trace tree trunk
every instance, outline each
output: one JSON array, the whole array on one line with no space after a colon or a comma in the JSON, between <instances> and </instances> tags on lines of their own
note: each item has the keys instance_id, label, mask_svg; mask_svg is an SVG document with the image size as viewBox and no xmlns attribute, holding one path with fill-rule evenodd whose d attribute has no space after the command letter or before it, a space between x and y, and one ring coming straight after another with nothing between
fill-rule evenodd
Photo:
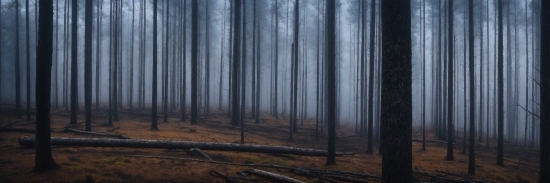
<instances>
[{"instance_id":1,"label":"tree trunk","mask_svg":"<svg viewBox=\"0 0 550 183\"><path fill-rule=\"evenodd\" d=\"M275 77L274 84L274 99L273 114L275 117L277 121L278 119L278 70L278 57L279 41L278 37L279 33L279 23L278 18L279 20L278 11L278 0L275 0L275 45L274 62L275 60L274 67L274 79Z\"/></svg>"},{"instance_id":2,"label":"tree trunk","mask_svg":"<svg viewBox=\"0 0 550 183\"><path fill-rule=\"evenodd\" d=\"M158 55L157 50L158 50L157 45L157 6L158 0L153 0L153 52L152 73L152 104L151 102L152 111L151 116L152 114L152 123L151 130L158 130L157 123L157 53Z\"/></svg>"},{"instance_id":3,"label":"tree trunk","mask_svg":"<svg viewBox=\"0 0 550 183\"><path fill-rule=\"evenodd\" d=\"M234 6L235 12L234 10L233 31L233 35L232 42L233 40L232 61L233 63L232 68L231 95L232 93L231 106L232 104L231 111L232 112L231 119L231 125L235 126L239 125L240 120L239 116L240 112L239 111L238 88L238 77L239 63L240 45L240 41L241 41L239 37L240 33L241 16L241 12L239 8L241 8L241 0L234 0Z\"/></svg>"},{"instance_id":4,"label":"tree trunk","mask_svg":"<svg viewBox=\"0 0 550 183\"><path fill-rule=\"evenodd\" d=\"M18 119L21 119L21 98L20 69L20 42L19 17L20 11L19 4L19 0L16 0L15 3L15 27L15 58L14 62L15 68L14 67L15 73L15 81L16 109L18 117Z\"/></svg>"},{"instance_id":5,"label":"tree trunk","mask_svg":"<svg viewBox=\"0 0 550 183\"><path fill-rule=\"evenodd\" d=\"M474 76L475 72L475 67L474 42L475 44L474 35L474 29L473 0L469 0L468 7L468 22L469 42L468 40L469 48L469 78L470 88L469 86L470 92L470 120L469 129L470 133L469 140L469 154L468 175L475 175L475 133L476 135L475 126L475 80Z\"/></svg>"},{"instance_id":6,"label":"tree trunk","mask_svg":"<svg viewBox=\"0 0 550 183\"><path fill-rule=\"evenodd\" d=\"M191 89L191 124L197 124L198 112L197 99L198 101L198 90L197 86L198 78L197 72L198 72L197 68L198 62L198 38L199 40L198 33L198 0L192 0L192 34L191 61Z\"/></svg>"},{"instance_id":7,"label":"tree trunk","mask_svg":"<svg viewBox=\"0 0 550 183\"><path fill-rule=\"evenodd\" d=\"M97 6L96 21L97 30L96 28L96 58L95 87L95 109L98 110L99 108L99 103L100 81L99 83L100 77L100 51L101 45L101 32L102 16L103 18L102 13L100 15L100 10L102 10L103 2L104 1L96 1L98 2ZM57 98L56 100L56 106L57 104Z\"/></svg>"},{"instance_id":8,"label":"tree trunk","mask_svg":"<svg viewBox=\"0 0 550 183\"><path fill-rule=\"evenodd\" d=\"M78 27L77 23L78 17L78 1L72 1L72 2L71 29L72 33L71 34L72 38L71 43L71 85L70 90L71 88L71 105L70 124L77 124L78 100L78 73L77 62L78 64L77 57L77 49L78 47L77 43Z\"/></svg>"},{"instance_id":9,"label":"tree trunk","mask_svg":"<svg viewBox=\"0 0 550 183\"><path fill-rule=\"evenodd\" d=\"M134 56L134 41L135 37L134 33L135 27L134 29L135 11L135 0L132 0L132 17L131 36L131 48L129 62L130 71L129 72L129 89L128 87L129 94L128 92L129 96L128 99L130 100L128 102L130 112L131 111L133 111L133 86L133 80Z\"/></svg>"},{"instance_id":10,"label":"tree trunk","mask_svg":"<svg viewBox=\"0 0 550 183\"><path fill-rule=\"evenodd\" d=\"M93 21L92 23L93 7L93 0L86 0L85 9L85 32L84 34L85 40L84 44L85 48L85 57L84 64L85 68L84 73L85 91L85 109L86 127L86 131L91 131L91 118L92 88L92 34L93 28L92 30Z\"/></svg>"},{"instance_id":11,"label":"tree trunk","mask_svg":"<svg viewBox=\"0 0 550 183\"><path fill-rule=\"evenodd\" d=\"M295 13L294 18L295 18L294 23L294 56L294 63L293 61L294 66L294 70L293 97L293 119L291 120L293 124L293 131L297 133L297 117L298 107L297 103L298 99L298 90L297 86L298 82L298 50L299 44L298 40L299 34L299 0L295 0L294 15Z\"/></svg>"},{"instance_id":12,"label":"tree trunk","mask_svg":"<svg viewBox=\"0 0 550 183\"><path fill-rule=\"evenodd\" d=\"M185 121L186 119L186 91L187 87L186 82L187 71L186 64L186 58L187 53L186 48L187 43L186 40L187 35L186 31L187 26L186 22L187 18L186 15L187 4L187 0L184 0L183 3L184 3L183 12L183 23L184 27L182 31L183 31L183 41L182 39L183 45L183 58L182 62L183 66L182 82L183 84L182 91L181 112L181 121Z\"/></svg>"},{"instance_id":13,"label":"tree trunk","mask_svg":"<svg viewBox=\"0 0 550 183\"><path fill-rule=\"evenodd\" d=\"M369 72L369 86L368 109L368 118L367 116L368 124L368 132L367 153L372 155L373 151L373 113L374 111L373 106L374 100L373 102L374 94L373 96L374 89L373 85L374 81L374 50L375 46L374 42L375 34L375 19L376 13L375 4L375 0L371 0L371 9L370 32L370 44L369 48L370 48L369 52L370 56L369 61L370 59Z\"/></svg>"},{"instance_id":14,"label":"tree trunk","mask_svg":"<svg viewBox=\"0 0 550 183\"><path fill-rule=\"evenodd\" d=\"M409 1L399 0L384 0L381 5L382 19L382 42L391 44L383 44L382 84L383 90L382 94L381 127L382 165L382 182L412 182L412 144L411 140L412 132L412 98L411 39L411 22L410 18L411 14ZM400 133L395 134L396 131Z\"/></svg>"},{"instance_id":15,"label":"tree trunk","mask_svg":"<svg viewBox=\"0 0 550 183\"><path fill-rule=\"evenodd\" d=\"M327 78L326 83L327 101L326 106L327 110L328 132L328 152L326 165L336 165L335 153L336 137L336 122L335 124L336 116L336 87L335 89L336 83L335 81L336 77L336 68L335 70L336 62L336 38L335 40L336 33L335 29L336 17L336 0L328 0L326 3L326 14L325 18L327 22L326 29L326 38L327 42L325 47L326 51L327 61L325 65L326 75Z\"/></svg>"},{"instance_id":16,"label":"tree trunk","mask_svg":"<svg viewBox=\"0 0 550 183\"><path fill-rule=\"evenodd\" d=\"M453 90L454 92L453 85L454 87L453 80L454 72L453 68L454 64L453 58L453 50L454 46L453 41L454 40L453 35L453 21L454 17L453 4L453 0L449 0L451 1L447 2L448 8L447 13L448 11L448 25L449 23L448 32L448 45L447 50L449 54L448 70L447 83L447 87L448 93L447 98L448 102L447 111L447 138L448 142L447 147L447 153L446 160L454 160L453 149L454 138L453 119L453 111L454 99ZM473 33L470 35L473 36Z\"/></svg>"},{"instance_id":17,"label":"tree trunk","mask_svg":"<svg viewBox=\"0 0 550 183\"><path fill-rule=\"evenodd\" d=\"M29 0L26 0L25 4L26 4L26 54L26 83L27 87L26 92L26 120L31 120L31 92L30 85L31 87L30 72L30 41L29 34L30 36L29 29Z\"/></svg>"},{"instance_id":18,"label":"tree trunk","mask_svg":"<svg viewBox=\"0 0 550 183\"><path fill-rule=\"evenodd\" d=\"M550 76L549 72L540 72L540 84L541 82L540 91L541 106L540 110L541 117L539 126L540 134L540 174L539 182L550 182L550 115L546 112L541 111L550 111L550 91L547 89L550 88ZM549 34L550 30L550 25L547 23L550 22L550 1L541 1L541 7L540 11L541 13L539 27L540 25L540 67L539 71L550 71L550 38Z\"/></svg>"},{"instance_id":19,"label":"tree trunk","mask_svg":"<svg viewBox=\"0 0 550 183\"><path fill-rule=\"evenodd\" d=\"M242 26L242 54L240 59L242 59L241 62L242 62L241 67L240 73L241 79L240 84L241 88L240 109L240 126L241 144L244 144L244 121L245 115L246 97L245 92L246 94L246 87L245 89L246 83L246 4L244 0L243 1L242 6L243 18L242 16L243 21Z\"/></svg>"},{"instance_id":20,"label":"tree trunk","mask_svg":"<svg viewBox=\"0 0 550 183\"><path fill-rule=\"evenodd\" d=\"M504 119L504 108L503 110L504 105L503 100L504 102L503 89L503 39L502 6L502 0L498 0L498 49L497 47L498 53L498 61L497 65L498 73L498 84L497 88L498 92L498 131L497 164L501 166L505 165L504 164L503 157L503 149L504 144L503 141Z\"/></svg>"},{"instance_id":21,"label":"tree trunk","mask_svg":"<svg viewBox=\"0 0 550 183\"><path fill-rule=\"evenodd\" d=\"M40 8L39 33L37 49L36 76L36 85L35 89L36 95L36 139L35 144L36 148L35 165L33 171L38 172L59 168L53 159L51 151L50 112L51 77L53 36L53 4L52 0L44 0L39 3Z\"/></svg>"},{"instance_id":22,"label":"tree trunk","mask_svg":"<svg viewBox=\"0 0 550 183\"><path fill-rule=\"evenodd\" d=\"M167 122L168 116L168 59L168 50L169 44L168 46L169 40L169 25L170 27L169 20L169 15L170 17L169 10L169 1L165 1L166 3L166 16L164 17L166 21L165 22L166 27L165 30L165 49L163 50L164 56L164 67L163 71L164 77L163 84L164 82L163 95L163 122Z\"/></svg>"}]
</instances>

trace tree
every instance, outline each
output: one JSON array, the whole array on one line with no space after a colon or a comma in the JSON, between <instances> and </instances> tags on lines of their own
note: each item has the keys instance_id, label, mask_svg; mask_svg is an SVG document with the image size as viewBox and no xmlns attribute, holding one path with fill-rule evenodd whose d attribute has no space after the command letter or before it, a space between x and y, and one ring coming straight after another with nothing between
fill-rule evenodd
<instances>
[{"instance_id":1,"label":"tree","mask_svg":"<svg viewBox=\"0 0 550 183\"><path fill-rule=\"evenodd\" d=\"M498 46L497 51L498 49L498 57L497 64L498 72L497 70L498 79L497 77L498 83L497 87L498 93L498 113L498 120L497 118L498 126L498 134L497 155L497 164L501 166L505 165L504 164L503 157L503 145L504 147L503 141L504 119L504 111L503 106L504 108L503 83L503 34L502 11L502 0L498 0Z\"/></svg>"},{"instance_id":2,"label":"tree","mask_svg":"<svg viewBox=\"0 0 550 183\"><path fill-rule=\"evenodd\" d=\"M133 96L133 76L134 68L134 42L135 36L134 32L135 30L134 26L135 18L135 0L132 0L132 17L131 36L131 43L129 65L130 69L129 76L129 98L128 96L129 102L128 100L129 110L132 111L133 109L133 100L132 102Z\"/></svg>"},{"instance_id":3,"label":"tree","mask_svg":"<svg viewBox=\"0 0 550 183\"><path fill-rule=\"evenodd\" d=\"M261 61L261 33L262 29L261 28L257 28L258 33L257 44L257 52L256 57L257 55L256 62L256 77L255 75L256 81L256 90L254 96L256 97L255 100L255 106L254 104L255 110L255 124L259 124L260 97L261 91L260 83L261 79L260 73L261 69L260 65ZM257 1L253 1L255 6ZM255 14L257 13L256 10L256 6L255 7ZM260 22L258 22L259 26Z\"/></svg>"},{"instance_id":4,"label":"tree","mask_svg":"<svg viewBox=\"0 0 550 183\"><path fill-rule=\"evenodd\" d=\"M411 22L410 18L411 14L409 1L405 0L383 0L381 5L382 29L382 49L382 89L381 96L382 100L381 109L381 135L382 157L382 182L412 182L412 85L412 72L411 59L412 55L411 44Z\"/></svg>"},{"instance_id":5,"label":"tree","mask_svg":"<svg viewBox=\"0 0 550 183\"><path fill-rule=\"evenodd\" d=\"M279 33L279 24L278 17L279 19L278 8L278 0L275 0L275 41L274 66L274 79L275 77L274 86L274 99L273 114L275 117L277 121L278 119L278 57L279 41L278 37Z\"/></svg>"},{"instance_id":6,"label":"tree","mask_svg":"<svg viewBox=\"0 0 550 183\"><path fill-rule=\"evenodd\" d=\"M36 66L36 85L35 89L36 95L36 145L35 166L33 171L44 171L58 168L59 166L55 162L52 156L50 143L51 139L50 124L50 105L51 83L51 74L53 45L53 0L42 0L39 4L40 10L39 31Z\"/></svg>"},{"instance_id":7,"label":"tree","mask_svg":"<svg viewBox=\"0 0 550 183\"><path fill-rule=\"evenodd\" d=\"M373 151L373 118L374 120L373 111L374 113L373 105L374 101L373 100L374 94L373 96L374 88L373 86L374 82L374 52L375 46L374 42L375 36L375 17L376 13L375 4L375 0L371 0L371 9L370 32L370 47L369 45L370 50L369 52L370 56L369 61L370 59L369 74L369 94L368 101L369 99L368 106L368 118L367 116L368 124L368 140L367 153L372 155Z\"/></svg>"},{"instance_id":8,"label":"tree","mask_svg":"<svg viewBox=\"0 0 550 183\"><path fill-rule=\"evenodd\" d=\"M293 55L294 61L293 59L294 68L293 66L294 71L293 78L294 82L293 83L293 102L292 106L293 104L292 110L293 108L292 117L293 131L297 133L297 113L298 89L297 85L298 81L298 50L299 25L299 0L295 0L294 15L294 40Z\"/></svg>"},{"instance_id":9,"label":"tree","mask_svg":"<svg viewBox=\"0 0 550 183\"><path fill-rule=\"evenodd\" d=\"M198 80L197 76L198 52L198 14L198 0L192 0L192 29L191 36L192 34L191 59L191 114L191 124L197 124L198 112L197 100L198 94L197 82Z\"/></svg>"},{"instance_id":10,"label":"tree","mask_svg":"<svg viewBox=\"0 0 550 183\"><path fill-rule=\"evenodd\" d=\"M336 83L335 81L336 77L336 68L335 70L336 62L336 38L335 40L336 33L335 29L336 25L336 0L326 0L326 17L325 15L326 22L326 47L325 45L327 59L325 64L326 78L327 76L325 89L327 97L326 98L327 102L326 104L328 127L328 149L327 160L326 165L336 165L335 151L336 121L335 123L336 117L336 87L335 89Z\"/></svg>"},{"instance_id":11,"label":"tree","mask_svg":"<svg viewBox=\"0 0 550 183\"><path fill-rule=\"evenodd\" d=\"M550 1L541 1L541 6L540 13L541 11L540 22L540 50L541 48L540 57L540 71L546 71L544 72L540 72L540 94L541 104L540 112L541 116L539 125L540 135L540 172L539 183L550 182L550 115L546 112L542 111L550 111L550 75L548 71L550 70L550 34L548 34L550 31L550 25L547 23L550 22Z\"/></svg>"},{"instance_id":12,"label":"tree","mask_svg":"<svg viewBox=\"0 0 550 183\"><path fill-rule=\"evenodd\" d=\"M85 109L86 127L86 131L91 131L91 114L92 92L92 32L92 28L93 0L86 0L85 9L85 31L84 35L85 39L84 41L85 47L85 57L84 64L85 68L84 73L85 81Z\"/></svg>"},{"instance_id":13,"label":"tree","mask_svg":"<svg viewBox=\"0 0 550 183\"><path fill-rule=\"evenodd\" d=\"M14 62L15 68L14 67L15 73L15 81L16 109L18 116L19 120L21 117L21 99L20 68L20 44L19 37L20 39L19 32L20 34L19 27L19 16L20 12L19 5L19 0L15 0L15 10L16 8L15 15L16 22L15 24L16 28L15 33L15 58Z\"/></svg>"},{"instance_id":14,"label":"tree","mask_svg":"<svg viewBox=\"0 0 550 183\"><path fill-rule=\"evenodd\" d=\"M470 145L469 150L469 154L468 175L474 175L475 173L475 133L476 135L475 126L475 80L474 76L475 68L474 62L475 57L474 53L474 31L473 4L473 0L469 0L468 5L468 22L469 42L468 40L469 46L469 66L470 100L470 123L469 125L470 129L469 143Z\"/></svg>"},{"instance_id":15,"label":"tree","mask_svg":"<svg viewBox=\"0 0 550 183\"><path fill-rule=\"evenodd\" d=\"M184 27L182 31L183 33L183 40L182 38L183 46L183 56L182 63L183 66L182 71L183 69L182 78L182 91L180 112L181 114L181 121L185 121L186 119L186 85L186 58L186 31L186 18L187 0L184 0L183 3L184 4L183 11L183 23Z\"/></svg>"},{"instance_id":16,"label":"tree","mask_svg":"<svg viewBox=\"0 0 550 183\"><path fill-rule=\"evenodd\" d=\"M153 0L153 52L152 73L152 115L152 125L151 130L158 130L157 123L157 53L158 55L157 50L158 50L157 45L157 6L158 0Z\"/></svg>"},{"instance_id":17,"label":"tree","mask_svg":"<svg viewBox=\"0 0 550 183\"><path fill-rule=\"evenodd\" d=\"M26 120L31 120L31 92L30 85L31 87L30 74L30 50L29 46L30 41L29 34L30 36L29 29L29 0L26 0L25 5L26 3L26 82L27 86L26 99L27 99L26 104L27 105L26 110Z\"/></svg>"},{"instance_id":18,"label":"tree","mask_svg":"<svg viewBox=\"0 0 550 183\"><path fill-rule=\"evenodd\" d=\"M96 32L96 75L95 82L96 86L95 91L96 91L95 96L95 107L97 111L99 108L99 94L100 84L99 80L100 72L100 62L101 34L100 30L101 30L102 19L103 15L99 13L101 9L102 11L103 1L97 1L98 5L97 4L96 23L97 27ZM57 104L57 99L56 102Z\"/></svg>"},{"instance_id":19,"label":"tree","mask_svg":"<svg viewBox=\"0 0 550 183\"><path fill-rule=\"evenodd\" d=\"M453 68L454 64L453 59L453 47L454 49L453 40L454 40L453 35L453 18L454 20L453 12L454 14L453 7L453 0L449 0L451 1L447 2L448 8L447 12L448 14L447 19L448 17L448 46L447 46L449 57L448 56L449 62L447 65L448 67L447 85L448 91L447 101L448 99L447 114L447 131L448 129L447 136L448 143L447 148L447 155L446 160L454 160L453 151L454 134L453 125L453 103L454 97L453 93L454 89L453 88L454 84L453 83L454 75Z\"/></svg>"},{"instance_id":20,"label":"tree","mask_svg":"<svg viewBox=\"0 0 550 183\"><path fill-rule=\"evenodd\" d=\"M240 30L241 11L237 8L241 8L241 0L234 0L234 5L235 11L233 18L234 18L233 23L233 39L232 62L233 60L232 69L231 92L232 96L231 103L232 107L231 108L232 113L231 118L231 125L235 126L239 125L240 118L239 117L240 112L239 111L238 88L238 72L239 64L240 42L239 36Z\"/></svg>"},{"instance_id":21,"label":"tree","mask_svg":"<svg viewBox=\"0 0 550 183\"><path fill-rule=\"evenodd\" d=\"M78 1L72 1L72 5L71 10L72 10L71 21L71 59L71 81L70 94L71 98L70 119L70 124L77 124L78 101L78 70L77 63L78 65L77 56L77 52L78 44L77 46L78 24L77 22L78 18Z\"/></svg>"},{"instance_id":22,"label":"tree","mask_svg":"<svg viewBox=\"0 0 550 183\"><path fill-rule=\"evenodd\" d=\"M240 59L242 59L241 69L240 73L241 75L241 80L240 84L241 88L241 92L240 119L240 126L241 144L244 144L244 124L245 112L246 86L246 54L246 5L244 0L243 0L242 7L243 16L242 31L242 54ZM242 11L237 9L236 11Z\"/></svg>"},{"instance_id":23,"label":"tree","mask_svg":"<svg viewBox=\"0 0 550 183\"><path fill-rule=\"evenodd\" d=\"M169 1L165 1L166 3L166 15L164 18L166 19L165 38L165 49L163 50L164 56L164 67L163 72L164 76L163 101L163 122L167 122L168 116L168 65L168 52L169 32L169 25L170 27L169 20Z\"/></svg>"}]
</instances>

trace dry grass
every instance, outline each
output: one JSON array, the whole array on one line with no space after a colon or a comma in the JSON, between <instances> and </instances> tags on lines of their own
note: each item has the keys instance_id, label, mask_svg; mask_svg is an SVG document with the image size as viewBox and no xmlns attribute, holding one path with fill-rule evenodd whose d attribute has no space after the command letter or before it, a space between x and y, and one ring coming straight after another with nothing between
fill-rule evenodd
<instances>
[{"instance_id":1,"label":"dry grass","mask_svg":"<svg viewBox=\"0 0 550 183\"><path fill-rule=\"evenodd\" d=\"M180 150L76 147L53 147L52 152L55 160L62 168L51 172L35 173L31 171L34 165L34 148L19 147L17 140L20 136L34 136L34 134L27 133L1 132L0 137L0 182L84 182L88 180L99 182L117 182L121 181L140 182L226 182L221 178L213 175L208 171L213 170L238 177L237 172L248 169L248 167L221 165L187 161L128 157L130 155L166 156L194 158L201 158L200 156ZM106 125L105 111L94 112L92 130L98 132L116 133L135 139L185 140L227 142L236 143L240 141L239 128L231 126L226 114L216 113L201 119L199 125L191 125L187 122L180 122L177 113L172 113L167 124L159 120L159 131L150 131L150 118L147 111L136 110L132 113L122 113L119 121L114 122L115 129ZM351 156L337 157L337 166L324 166L326 158L275 154L204 151L216 161L239 163L257 163L358 172L376 175L381 175L381 156L377 154L372 155L364 153L366 149L366 138L355 136L353 126L341 126L338 130L337 150L358 152ZM518 147L506 146L505 156L508 160L505 167L496 166L496 150L493 143L488 149L481 142L476 148L476 172L475 179L493 182L519 182L523 181L534 182L538 179L538 149L522 149ZM262 123L256 124L249 118L246 123L246 143L326 149L326 132L321 134L319 140L314 139L315 130L314 121L304 121L304 126L300 126L294 136L294 141L288 141L288 120L277 120L262 114ZM444 144L427 143L427 151L421 151L421 143L413 142L413 169L430 172L443 171L461 175L467 175L468 156L462 153L461 139L456 139L459 144L455 146L455 161L445 161L446 148ZM68 123L68 111L52 111L52 137L91 137L84 135L78 135L62 132L63 127ZM3 106L1 128L12 123L13 127L34 128L34 121L18 120L12 109ZM299 176L285 170L266 169L307 182L318 182L318 179ZM430 181L430 177L416 176L418 181ZM83 128L83 114L79 114L80 128ZM268 180L253 176L251 182ZM418 139L420 134L414 134Z\"/></svg>"}]
</instances>

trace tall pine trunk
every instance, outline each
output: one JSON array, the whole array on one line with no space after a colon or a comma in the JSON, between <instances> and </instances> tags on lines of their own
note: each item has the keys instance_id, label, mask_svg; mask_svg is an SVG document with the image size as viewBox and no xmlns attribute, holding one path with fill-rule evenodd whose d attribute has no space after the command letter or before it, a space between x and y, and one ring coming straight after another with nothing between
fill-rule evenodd
<instances>
[{"instance_id":1,"label":"tall pine trunk","mask_svg":"<svg viewBox=\"0 0 550 183\"><path fill-rule=\"evenodd\" d=\"M85 5L85 32L84 39L85 37L84 44L85 57L84 64L84 77L85 90L84 88L85 107L86 131L91 131L91 114L92 92L92 33L93 29L92 28L93 24L92 20L93 10L93 0L86 0Z\"/></svg>"},{"instance_id":2,"label":"tall pine trunk","mask_svg":"<svg viewBox=\"0 0 550 183\"><path fill-rule=\"evenodd\" d=\"M72 5L71 10L72 10L71 21L72 19L71 26L71 55L71 85L70 87L71 97L70 124L77 124L78 101L78 77L77 62L78 64L77 57L77 50L78 46L77 43L78 27L77 23L78 17L78 1L71 1Z\"/></svg>"},{"instance_id":3,"label":"tall pine trunk","mask_svg":"<svg viewBox=\"0 0 550 183\"><path fill-rule=\"evenodd\" d=\"M158 55L157 50L158 50L157 45L157 6L158 0L153 0L153 51L152 72L152 101L151 106L152 123L151 130L158 130L157 123L157 53Z\"/></svg>"},{"instance_id":4,"label":"tall pine trunk","mask_svg":"<svg viewBox=\"0 0 550 183\"><path fill-rule=\"evenodd\" d=\"M409 1L401 0L384 0L381 5L382 27L382 42L391 44L383 44L382 52L382 86L383 90L382 94L381 119L382 174L382 182L412 182L412 93L412 70L411 59L412 55L411 46L411 13ZM401 132L396 135L396 131Z\"/></svg>"},{"instance_id":5,"label":"tall pine trunk","mask_svg":"<svg viewBox=\"0 0 550 183\"><path fill-rule=\"evenodd\" d=\"M52 0L44 0L39 3L40 9L39 31L36 66L36 85L35 89L36 95L36 144L35 165L33 171L38 172L55 169L59 167L55 162L52 156L51 150L50 139L51 134L50 129L50 105L51 83L51 74L53 46L53 4Z\"/></svg>"}]
</instances>

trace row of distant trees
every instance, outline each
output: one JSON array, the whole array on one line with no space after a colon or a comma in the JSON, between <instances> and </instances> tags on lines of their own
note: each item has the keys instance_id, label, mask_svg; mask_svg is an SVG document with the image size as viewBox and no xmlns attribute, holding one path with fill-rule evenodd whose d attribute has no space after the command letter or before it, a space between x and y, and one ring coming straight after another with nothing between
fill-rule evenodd
<instances>
[{"instance_id":1,"label":"row of distant trees","mask_svg":"<svg viewBox=\"0 0 550 183\"><path fill-rule=\"evenodd\" d=\"M382 55L381 132L382 174L384 182L412 182L412 102L411 27L410 2L402 0L386 0L381 2L382 38ZM58 167L51 156L50 137L50 105L53 41L53 0L42 0L39 4L39 34L37 51L36 92L37 121L36 126L36 145L37 149L35 170L39 171ZM326 108L329 137L327 165L336 164L335 156L336 82L335 65L336 61L335 16L335 0L328 0L326 6L326 33L325 38L327 42L326 50L325 76ZM246 50L240 50L239 36L241 21L240 11L236 10L234 16L233 49L232 100L232 124L242 124L242 113L239 114L238 82L239 71L239 55ZM90 123L91 107L91 71L92 29L87 26L92 26L92 0L87 0L85 11L85 84L85 100L87 129ZM503 67L502 0L499 0L498 45L498 86L499 107L498 124L498 148L497 163L503 165L503 108L502 95ZM540 119L540 182L550 182L550 131L548 114L541 112ZM543 22L550 22L550 2L541 1L541 71L550 71L550 36L545 32L550 32L550 26ZM197 120L197 78L195 73L197 65L197 36L192 36L191 67L192 74L191 83L191 123L195 124ZM541 111L550 111L549 98L550 78L547 72L540 72ZM157 0L153 0L153 80L156 76L156 54ZM472 70L473 60L473 0L469 0L470 67ZM197 23L198 0L192 0L192 35L196 35L199 30ZM450 151L447 155L448 160L452 159L452 140L453 134L452 116L448 116L447 131ZM475 166L475 153L473 145L475 134L470 134L470 162L469 172L473 174ZM156 105L152 106L152 129L156 129ZM474 119L470 119L470 133L475 133ZM234 9L241 7L241 0L235 0ZM156 104L156 90L153 89L152 103ZM449 79L449 92L453 91L452 79ZM449 25L448 37L452 36L452 26ZM448 64L450 74L453 70L453 64ZM73 13L76 9L76 2L73 2ZM448 101L449 106L453 104L452 97ZM75 43L77 34L73 34L72 38ZM452 25L452 13L448 17ZM116 102L117 98L113 97L111 101ZM299 30L295 22L295 31ZM294 56L298 52L295 46ZM452 7L452 0L447 4ZM119 45L114 38L114 45ZM297 58L292 62L297 65ZM294 120L297 113L292 113ZM294 79L298 78L294 71ZM293 97L295 105L297 97ZM454 51L450 50L451 58ZM154 89L157 83L153 82ZM452 45L451 38L448 43ZM117 31L116 25L113 31ZM118 12L114 11L115 17ZM474 78L471 73L470 79ZM298 15L296 10L296 20Z\"/></svg>"}]
</instances>

